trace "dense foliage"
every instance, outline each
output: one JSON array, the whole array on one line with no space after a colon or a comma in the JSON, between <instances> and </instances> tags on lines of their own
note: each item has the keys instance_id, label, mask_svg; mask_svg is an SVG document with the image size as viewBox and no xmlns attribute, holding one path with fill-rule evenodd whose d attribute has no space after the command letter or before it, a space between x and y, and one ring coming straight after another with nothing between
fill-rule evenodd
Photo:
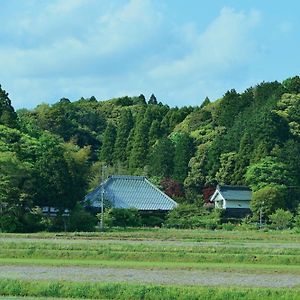
<instances>
[{"instance_id":1,"label":"dense foliage","mask_svg":"<svg viewBox=\"0 0 300 300\"><path fill-rule=\"evenodd\" d=\"M158 101L153 94L147 102L144 96L118 98L99 102L95 97L83 98L73 102L65 98L52 105L42 104L32 110L24 109L15 112L7 92L0 87L0 230L8 231L29 231L28 220L32 220L36 207L56 207L61 215L66 208L72 210L89 189L93 188L100 180L100 166L105 164L110 173L142 175L146 175L170 194L178 198L180 202L198 203L204 189L213 187L217 184L249 185L255 193L255 200L252 205L256 215L263 202L269 215L274 213L277 208L288 209L294 213L298 205L300 180L300 93L300 79L297 75L282 82L264 82L239 93L233 89L229 91L219 100L211 102L207 97L200 107L171 108ZM269 195L266 199L260 200L264 194Z\"/></svg>"}]
</instances>

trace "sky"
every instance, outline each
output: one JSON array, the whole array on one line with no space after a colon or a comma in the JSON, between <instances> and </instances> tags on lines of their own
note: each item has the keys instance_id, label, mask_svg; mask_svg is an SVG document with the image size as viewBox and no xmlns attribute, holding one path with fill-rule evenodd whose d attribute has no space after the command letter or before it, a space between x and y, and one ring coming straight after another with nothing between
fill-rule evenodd
<instances>
[{"instance_id":1,"label":"sky","mask_svg":"<svg viewBox=\"0 0 300 300\"><path fill-rule=\"evenodd\" d=\"M240 92L263 81L281 81L292 76L299 75L300 65L299 53L300 45L300 20L298 16L300 9L300 1L296 0L277 1L271 0L119 0L1 0L0 21L0 84L9 94L14 108L32 108L41 103L54 103L65 96L72 101L93 96L100 100L123 96L137 96L143 93L147 100L153 92L158 100L171 106L200 105L207 95L212 102L223 96L226 91L234 88Z\"/></svg>"}]
</instances>

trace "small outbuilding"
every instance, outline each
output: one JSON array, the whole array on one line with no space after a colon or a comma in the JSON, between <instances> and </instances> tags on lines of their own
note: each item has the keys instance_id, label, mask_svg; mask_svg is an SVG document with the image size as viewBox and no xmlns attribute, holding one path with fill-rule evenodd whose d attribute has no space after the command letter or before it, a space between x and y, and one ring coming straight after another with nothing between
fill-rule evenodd
<instances>
[{"instance_id":1,"label":"small outbuilding","mask_svg":"<svg viewBox=\"0 0 300 300\"><path fill-rule=\"evenodd\" d=\"M121 208L134 208L143 212L153 212L157 211L164 212L168 212L177 206L176 202L151 183L146 177L142 176L115 175L111 176L97 187L84 198L84 206L93 210L100 210L101 206L102 193L103 193L104 207Z\"/></svg>"},{"instance_id":2,"label":"small outbuilding","mask_svg":"<svg viewBox=\"0 0 300 300\"><path fill-rule=\"evenodd\" d=\"M214 203L215 208L223 209L226 210L226 214L227 216L239 218L240 217L244 217L247 215L251 214L250 206L250 202L252 197L252 192L248 187L242 186L218 185L215 191L211 197L210 196L210 201Z\"/></svg>"}]
</instances>

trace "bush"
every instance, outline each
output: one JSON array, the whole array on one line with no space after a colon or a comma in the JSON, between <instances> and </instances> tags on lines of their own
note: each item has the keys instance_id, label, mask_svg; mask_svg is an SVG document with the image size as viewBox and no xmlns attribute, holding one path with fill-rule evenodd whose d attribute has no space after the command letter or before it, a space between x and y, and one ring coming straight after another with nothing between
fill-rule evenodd
<instances>
[{"instance_id":1,"label":"bush","mask_svg":"<svg viewBox=\"0 0 300 300\"><path fill-rule=\"evenodd\" d=\"M291 212L283 210L284 209L277 209L273 214L269 216L270 222L271 220L271 225L273 228L280 229L284 229L288 228L291 223L293 216Z\"/></svg>"},{"instance_id":2,"label":"bush","mask_svg":"<svg viewBox=\"0 0 300 300\"><path fill-rule=\"evenodd\" d=\"M6 213L8 214L1 215L0 218L0 231L3 232L18 232L22 226L18 219L15 215Z\"/></svg>"},{"instance_id":3,"label":"bush","mask_svg":"<svg viewBox=\"0 0 300 300\"><path fill-rule=\"evenodd\" d=\"M297 229L300 229L300 204L297 209L296 216L295 214L294 220L294 224Z\"/></svg>"},{"instance_id":4,"label":"bush","mask_svg":"<svg viewBox=\"0 0 300 300\"><path fill-rule=\"evenodd\" d=\"M230 231L234 230L237 226L237 225L230 222L226 223L223 223L222 225L222 229L229 231Z\"/></svg>"},{"instance_id":5,"label":"bush","mask_svg":"<svg viewBox=\"0 0 300 300\"><path fill-rule=\"evenodd\" d=\"M247 216L241 220L241 222L236 226L236 230L242 231L257 230L259 228L259 224L255 221L257 220L253 220L253 217L252 217L248 215L249 216Z\"/></svg>"},{"instance_id":6,"label":"bush","mask_svg":"<svg viewBox=\"0 0 300 300\"><path fill-rule=\"evenodd\" d=\"M214 209L211 213L207 210L194 204L181 204L171 211L168 215L165 225L166 227L181 228L200 228L215 229L220 223L220 218L221 216L219 211L215 210Z\"/></svg>"},{"instance_id":7,"label":"bush","mask_svg":"<svg viewBox=\"0 0 300 300\"><path fill-rule=\"evenodd\" d=\"M164 221L164 219L160 216L152 214L148 214L146 215L142 215L142 225L148 227L160 227Z\"/></svg>"},{"instance_id":8,"label":"bush","mask_svg":"<svg viewBox=\"0 0 300 300\"><path fill-rule=\"evenodd\" d=\"M94 231L97 221L96 217L95 217L86 211L78 204L77 204L72 211L70 217L70 221L68 230L71 231L83 231L87 232L90 231Z\"/></svg>"},{"instance_id":9,"label":"bush","mask_svg":"<svg viewBox=\"0 0 300 300\"><path fill-rule=\"evenodd\" d=\"M131 209L113 208L111 209L106 211L104 217L104 223L105 225L110 227L115 226L124 227L136 227L141 226L142 222L140 214L137 209L129 208ZM100 213L96 216L100 219Z\"/></svg>"},{"instance_id":10,"label":"bush","mask_svg":"<svg viewBox=\"0 0 300 300\"><path fill-rule=\"evenodd\" d=\"M56 232L65 231L67 230L67 225L69 222L69 218L67 217L65 217L60 214L56 215L58 216L44 216L41 222L45 226L45 230L52 232Z\"/></svg>"},{"instance_id":11,"label":"bush","mask_svg":"<svg viewBox=\"0 0 300 300\"><path fill-rule=\"evenodd\" d=\"M40 212L36 211L32 212L28 212L24 214L22 218L23 228L23 232L36 232L45 230L46 228L43 223L42 220L42 215Z\"/></svg>"}]
</instances>

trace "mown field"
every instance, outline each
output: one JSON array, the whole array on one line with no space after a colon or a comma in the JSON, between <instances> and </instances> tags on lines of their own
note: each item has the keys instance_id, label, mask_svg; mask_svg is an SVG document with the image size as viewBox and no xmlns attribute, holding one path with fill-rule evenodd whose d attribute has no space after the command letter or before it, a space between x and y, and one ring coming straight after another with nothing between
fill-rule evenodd
<instances>
[{"instance_id":1,"label":"mown field","mask_svg":"<svg viewBox=\"0 0 300 300\"><path fill-rule=\"evenodd\" d=\"M0 234L0 295L5 299L43 299L47 298L96 299L275 299L300 299L300 234L292 231L274 231L270 232L244 231L171 230L165 229L144 229L142 230L120 230L98 233L74 233Z\"/></svg>"}]
</instances>

